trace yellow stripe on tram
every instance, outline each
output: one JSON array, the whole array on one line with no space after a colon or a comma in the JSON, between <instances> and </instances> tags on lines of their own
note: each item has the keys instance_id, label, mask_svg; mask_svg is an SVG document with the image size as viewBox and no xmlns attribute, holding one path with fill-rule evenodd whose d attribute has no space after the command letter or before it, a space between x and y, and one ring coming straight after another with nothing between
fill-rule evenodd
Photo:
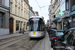
<instances>
[{"instance_id":1,"label":"yellow stripe on tram","mask_svg":"<svg viewBox=\"0 0 75 50\"><path fill-rule=\"evenodd\" d=\"M34 35L37 33L34 31L33 34Z\"/></svg>"}]
</instances>

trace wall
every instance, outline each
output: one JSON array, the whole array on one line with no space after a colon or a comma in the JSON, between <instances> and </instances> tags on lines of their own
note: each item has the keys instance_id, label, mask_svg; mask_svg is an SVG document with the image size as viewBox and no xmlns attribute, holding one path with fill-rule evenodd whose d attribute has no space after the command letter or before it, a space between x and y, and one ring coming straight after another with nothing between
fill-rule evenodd
<instances>
[{"instance_id":1,"label":"wall","mask_svg":"<svg viewBox=\"0 0 75 50\"><path fill-rule=\"evenodd\" d=\"M10 34L9 33L9 29L0 29L0 35Z\"/></svg>"},{"instance_id":2,"label":"wall","mask_svg":"<svg viewBox=\"0 0 75 50\"><path fill-rule=\"evenodd\" d=\"M3 28L0 28L0 35L9 34L9 8L8 8L9 7L9 3L8 0L2 0L2 2L1 2L2 4L0 5L0 12L3 14ZM6 2L8 3L5 5ZM1 0L0 0L1 1Z\"/></svg>"}]
</instances>

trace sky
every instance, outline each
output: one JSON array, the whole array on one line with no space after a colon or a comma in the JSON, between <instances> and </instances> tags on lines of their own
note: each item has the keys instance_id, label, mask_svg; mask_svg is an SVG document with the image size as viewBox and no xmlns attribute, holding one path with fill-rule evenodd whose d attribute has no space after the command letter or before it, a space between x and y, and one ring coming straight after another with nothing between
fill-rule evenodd
<instances>
[{"instance_id":1,"label":"sky","mask_svg":"<svg viewBox=\"0 0 75 50\"><path fill-rule=\"evenodd\" d=\"M50 4L50 0L29 0L29 3L31 7L33 7L33 11L38 11L39 12L39 16L43 16L44 17L45 23L47 22L47 20L49 19L48 13L49 15L48 9ZM41 6L39 7L39 6ZM43 7L44 6L44 7ZM41 7L41 8L40 8Z\"/></svg>"}]
</instances>

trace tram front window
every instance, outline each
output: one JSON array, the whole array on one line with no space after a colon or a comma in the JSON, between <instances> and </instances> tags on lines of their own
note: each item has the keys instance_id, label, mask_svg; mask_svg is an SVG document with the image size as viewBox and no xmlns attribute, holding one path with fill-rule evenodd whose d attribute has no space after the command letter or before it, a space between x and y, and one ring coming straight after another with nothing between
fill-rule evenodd
<instances>
[{"instance_id":1,"label":"tram front window","mask_svg":"<svg viewBox=\"0 0 75 50\"><path fill-rule=\"evenodd\" d=\"M32 31L44 31L44 24L40 23L42 21L36 20L32 21L30 21L30 23L29 30Z\"/></svg>"}]
</instances>

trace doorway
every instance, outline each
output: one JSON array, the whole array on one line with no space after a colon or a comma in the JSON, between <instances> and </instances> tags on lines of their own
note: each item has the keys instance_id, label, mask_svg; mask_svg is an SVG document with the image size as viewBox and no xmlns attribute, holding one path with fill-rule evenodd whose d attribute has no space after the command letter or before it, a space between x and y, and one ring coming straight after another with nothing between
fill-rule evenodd
<instances>
[{"instance_id":1,"label":"doorway","mask_svg":"<svg viewBox=\"0 0 75 50\"><path fill-rule=\"evenodd\" d=\"M9 30L10 34L13 34L13 18L9 18Z\"/></svg>"}]
</instances>

